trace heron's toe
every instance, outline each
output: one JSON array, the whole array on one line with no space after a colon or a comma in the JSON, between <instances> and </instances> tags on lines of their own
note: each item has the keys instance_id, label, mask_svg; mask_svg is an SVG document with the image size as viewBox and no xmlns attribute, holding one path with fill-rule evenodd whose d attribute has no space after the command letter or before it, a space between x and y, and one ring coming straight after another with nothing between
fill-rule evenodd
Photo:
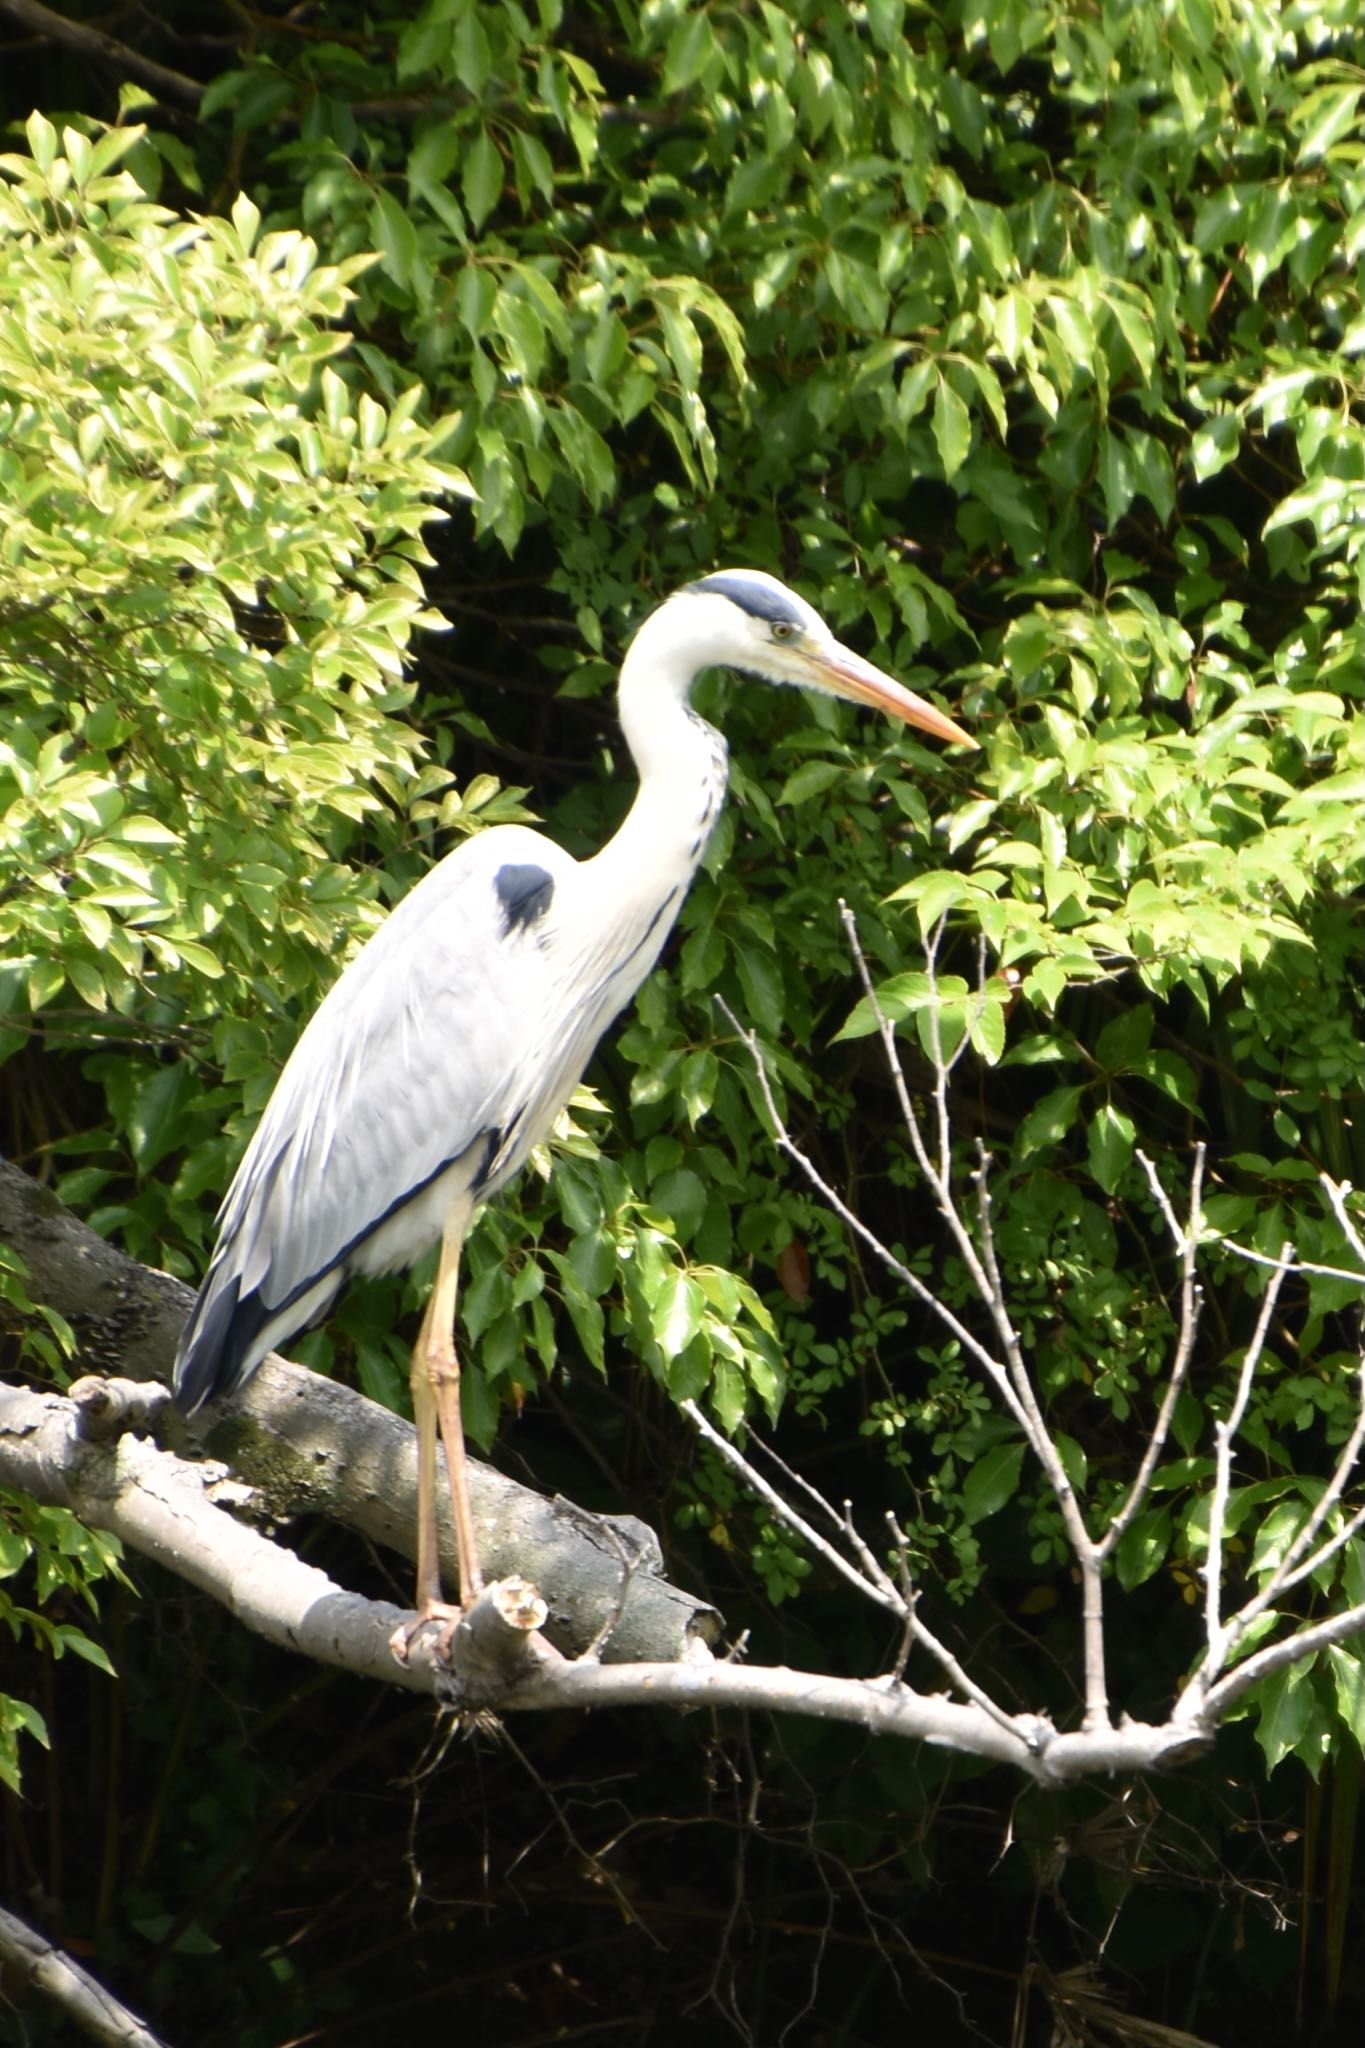
<instances>
[{"instance_id":1,"label":"heron's toe","mask_svg":"<svg viewBox=\"0 0 1365 2048\"><path fill-rule=\"evenodd\" d=\"M439 1624L440 1632L436 1646L436 1656L448 1660L451 1641L463 1612L462 1607L442 1601L433 1600L424 1603L412 1617L395 1628L389 1639L389 1647L396 1660L404 1666L408 1663L412 1644L417 1635L430 1624Z\"/></svg>"}]
</instances>

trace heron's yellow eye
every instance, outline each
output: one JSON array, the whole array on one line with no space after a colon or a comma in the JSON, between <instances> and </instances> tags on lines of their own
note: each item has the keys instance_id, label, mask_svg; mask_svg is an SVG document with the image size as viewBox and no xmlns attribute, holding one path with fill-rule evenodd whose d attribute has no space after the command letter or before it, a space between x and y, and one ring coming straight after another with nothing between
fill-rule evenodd
<instances>
[{"instance_id":1,"label":"heron's yellow eye","mask_svg":"<svg viewBox=\"0 0 1365 2048\"><path fill-rule=\"evenodd\" d=\"M771 635L774 640L785 642L795 638L798 629L792 622L778 620L771 623Z\"/></svg>"}]
</instances>

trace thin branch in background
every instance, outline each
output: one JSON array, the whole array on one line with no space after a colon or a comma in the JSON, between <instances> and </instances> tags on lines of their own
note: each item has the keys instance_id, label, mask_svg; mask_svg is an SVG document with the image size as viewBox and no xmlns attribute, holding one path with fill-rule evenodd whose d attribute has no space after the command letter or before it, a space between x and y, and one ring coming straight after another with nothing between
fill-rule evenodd
<instances>
[{"instance_id":1,"label":"thin branch in background","mask_svg":"<svg viewBox=\"0 0 1365 2048\"><path fill-rule=\"evenodd\" d=\"M1102 1562L1108 1559L1145 1500L1155 1468L1168 1438L1175 1408L1187 1378L1203 1302L1195 1268L1207 1147L1201 1142L1196 1147L1190 1182L1188 1226L1181 1227L1149 1156L1139 1150L1136 1155L1173 1236L1181 1261L1181 1296L1176 1350L1163 1399L1135 1478L1123 1502L1096 1548Z\"/></svg>"},{"instance_id":2,"label":"thin branch in background","mask_svg":"<svg viewBox=\"0 0 1365 2048\"><path fill-rule=\"evenodd\" d=\"M601 1625L592 1639L579 1655L583 1661L598 1662L620 1623L632 1582L644 1559L642 1547L628 1548L620 1532L609 1520L584 1514L584 1523L592 1527L593 1533L605 1536L610 1547L615 1550L621 1565L621 1573L612 1602Z\"/></svg>"},{"instance_id":3,"label":"thin branch in background","mask_svg":"<svg viewBox=\"0 0 1365 2048\"><path fill-rule=\"evenodd\" d=\"M717 998L717 1005L753 1061L762 1099L770 1120L776 1145L798 1168L829 1207L922 1304L931 1309L989 1376L1022 1428L1026 1428L1025 1419L1017 1407L1004 1366L912 1270L903 1263L848 1206L794 1140L777 1105L757 1036L743 1027L723 998Z\"/></svg>"},{"instance_id":4,"label":"thin branch in background","mask_svg":"<svg viewBox=\"0 0 1365 2048\"><path fill-rule=\"evenodd\" d=\"M805 1495L815 1510L843 1535L868 1579L892 1597L896 1597L896 1586L857 1529L853 1519L851 1501L845 1500L843 1515L839 1514L832 1505L804 1476L786 1463L771 1445L750 1428L748 1435L754 1446L777 1467L788 1484Z\"/></svg>"},{"instance_id":5,"label":"thin branch in background","mask_svg":"<svg viewBox=\"0 0 1365 2048\"><path fill-rule=\"evenodd\" d=\"M784 1525L827 1562L864 1597L898 1617L903 1613L899 1595L889 1582L880 1585L860 1572L775 1490L724 1435L714 1427L695 1402L689 1399L680 1403L681 1410L750 1490L759 1496Z\"/></svg>"},{"instance_id":6,"label":"thin branch in background","mask_svg":"<svg viewBox=\"0 0 1365 2048\"><path fill-rule=\"evenodd\" d=\"M1208 1547L1205 1568L1205 1624L1207 1659L1204 1668L1210 1680L1222 1670L1231 1645L1221 1619L1222 1562L1224 1526L1231 1484L1232 1450L1248 1404L1252 1382L1268 1336L1271 1319L1289 1265L1292 1246L1286 1243L1265 1291L1253 1337L1244 1354L1232 1406L1226 1419L1215 1422L1215 1478L1209 1518Z\"/></svg>"}]
</instances>

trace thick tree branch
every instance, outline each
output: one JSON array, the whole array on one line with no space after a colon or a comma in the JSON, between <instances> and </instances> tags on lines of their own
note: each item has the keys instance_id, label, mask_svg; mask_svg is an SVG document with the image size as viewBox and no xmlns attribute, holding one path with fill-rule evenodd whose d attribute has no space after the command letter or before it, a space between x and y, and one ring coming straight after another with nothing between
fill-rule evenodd
<instances>
[{"instance_id":1,"label":"thick tree branch","mask_svg":"<svg viewBox=\"0 0 1365 2048\"><path fill-rule=\"evenodd\" d=\"M350 1389L272 1357L238 1398L220 1404L190 1426L167 1408L156 1433L172 1450L202 1452L222 1460L252 1489L261 1516L278 1521L306 1513L323 1515L408 1558L413 1555L416 1512L416 1438L410 1424ZM582 1651L621 1605L604 1654L610 1660L669 1659L685 1655L692 1639L716 1640L720 1620L712 1608L665 1581L657 1536L634 1517L596 1517L563 1500L548 1500L483 1464L471 1462L471 1485L485 1566L492 1579L521 1571L544 1589L551 1603L550 1638L569 1655ZM26 1264L30 1296L60 1310L76 1330L83 1369L165 1382L192 1296L180 1282L143 1267L89 1230L44 1187L0 1160L0 1240L14 1246ZM442 1500L442 1558L451 1584L455 1576L455 1544Z\"/></svg>"},{"instance_id":2,"label":"thick tree branch","mask_svg":"<svg viewBox=\"0 0 1365 2048\"><path fill-rule=\"evenodd\" d=\"M0 1907L0 1961L21 1986L30 1986L52 2003L84 2038L102 2044L106 2048L165 2048L159 2037L80 1965L13 1914Z\"/></svg>"},{"instance_id":3,"label":"thick tree branch","mask_svg":"<svg viewBox=\"0 0 1365 2048\"><path fill-rule=\"evenodd\" d=\"M1207 1744L1211 1729L1194 1716L1161 1728L1132 1722L1118 1729L1059 1734L1045 1718L988 1711L978 1704L922 1695L893 1678L847 1679L777 1667L751 1668L716 1661L699 1640L680 1661L603 1664L591 1657L567 1660L535 1633L534 1599L522 1585L491 1585L466 1624L479 1643L471 1663L452 1669L440 1658L432 1629L417 1636L406 1664L394 1659L388 1644L401 1610L342 1592L323 1574L227 1514L218 1499L234 1499L239 1489L220 1472L127 1435L112 1442L82 1436L77 1402L18 1388L0 1396L0 1481L67 1507L217 1598L255 1633L318 1662L439 1699L461 1709L495 1704L504 1712L612 1706L737 1707L812 1715L1014 1766L1041 1782L1059 1784L1098 1772L1156 1769L1173 1764Z\"/></svg>"}]
</instances>

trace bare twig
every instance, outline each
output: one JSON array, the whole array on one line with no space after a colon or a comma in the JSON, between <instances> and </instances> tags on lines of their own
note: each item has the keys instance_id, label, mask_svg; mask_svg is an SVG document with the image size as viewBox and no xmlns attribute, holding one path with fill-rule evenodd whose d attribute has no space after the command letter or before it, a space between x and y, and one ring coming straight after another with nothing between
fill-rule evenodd
<instances>
[{"instance_id":1,"label":"bare twig","mask_svg":"<svg viewBox=\"0 0 1365 2048\"><path fill-rule=\"evenodd\" d=\"M921 1303L932 1310L988 1375L1023 1429L1026 1421L1016 1404L1005 1368L974 1334L903 1261L899 1260L847 1205L794 1140L776 1103L757 1035L743 1028L723 998L717 998L718 1006L753 1061L761 1095L773 1129L774 1143L789 1157L832 1210Z\"/></svg>"},{"instance_id":2,"label":"bare twig","mask_svg":"<svg viewBox=\"0 0 1365 2048\"><path fill-rule=\"evenodd\" d=\"M1003 1728L1017 1730L1018 1720L1000 1707L967 1674L946 1646L916 1617L914 1595L907 1564L907 1540L892 1516L888 1516L901 1568L901 1583L898 1589L853 1528L850 1508L841 1519L822 1495L784 1465L782 1469L853 1544L865 1569L858 1571L771 1487L736 1447L713 1426L693 1400L681 1402L682 1410L742 1481L768 1505L774 1514L869 1600L901 1618L905 1625L901 1658L891 1677L898 1684L911 1643L918 1640L961 1694Z\"/></svg>"},{"instance_id":3,"label":"bare twig","mask_svg":"<svg viewBox=\"0 0 1365 2048\"><path fill-rule=\"evenodd\" d=\"M1295 1259L1286 1269L1289 1274L1304 1274L1348 1281L1358 1285L1365 1285L1365 1273L1309 1261ZM1220 1248L1229 1251L1250 1262L1273 1269L1279 1265L1278 1259L1224 1236L1218 1240Z\"/></svg>"},{"instance_id":4,"label":"bare twig","mask_svg":"<svg viewBox=\"0 0 1365 2048\"><path fill-rule=\"evenodd\" d=\"M1208 1730L1216 1726L1253 1685L1285 1666L1310 1658L1323 1648L1365 1633L1365 1603L1360 1603L1257 1649L1214 1684L1202 1686L1203 1670L1189 1682L1172 1716L1172 1726L1189 1716Z\"/></svg>"},{"instance_id":5,"label":"bare twig","mask_svg":"<svg viewBox=\"0 0 1365 2048\"><path fill-rule=\"evenodd\" d=\"M593 1638L580 1655L585 1661L599 1661L621 1620L630 1588L636 1572L645 1561L642 1549L628 1547L620 1532L608 1525L603 1525L609 1541L618 1554L621 1566L620 1580L610 1608Z\"/></svg>"},{"instance_id":6,"label":"bare twig","mask_svg":"<svg viewBox=\"0 0 1365 2048\"><path fill-rule=\"evenodd\" d=\"M787 1483L805 1495L815 1510L843 1535L860 1566L871 1581L894 1597L896 1586L857 1529L853 1519L851 1502L845 1499L842 1516L801 1473L786 1463L771 1445L750 1428L750 1440L780 1471Z\"/></svg>"}]
</instances>

